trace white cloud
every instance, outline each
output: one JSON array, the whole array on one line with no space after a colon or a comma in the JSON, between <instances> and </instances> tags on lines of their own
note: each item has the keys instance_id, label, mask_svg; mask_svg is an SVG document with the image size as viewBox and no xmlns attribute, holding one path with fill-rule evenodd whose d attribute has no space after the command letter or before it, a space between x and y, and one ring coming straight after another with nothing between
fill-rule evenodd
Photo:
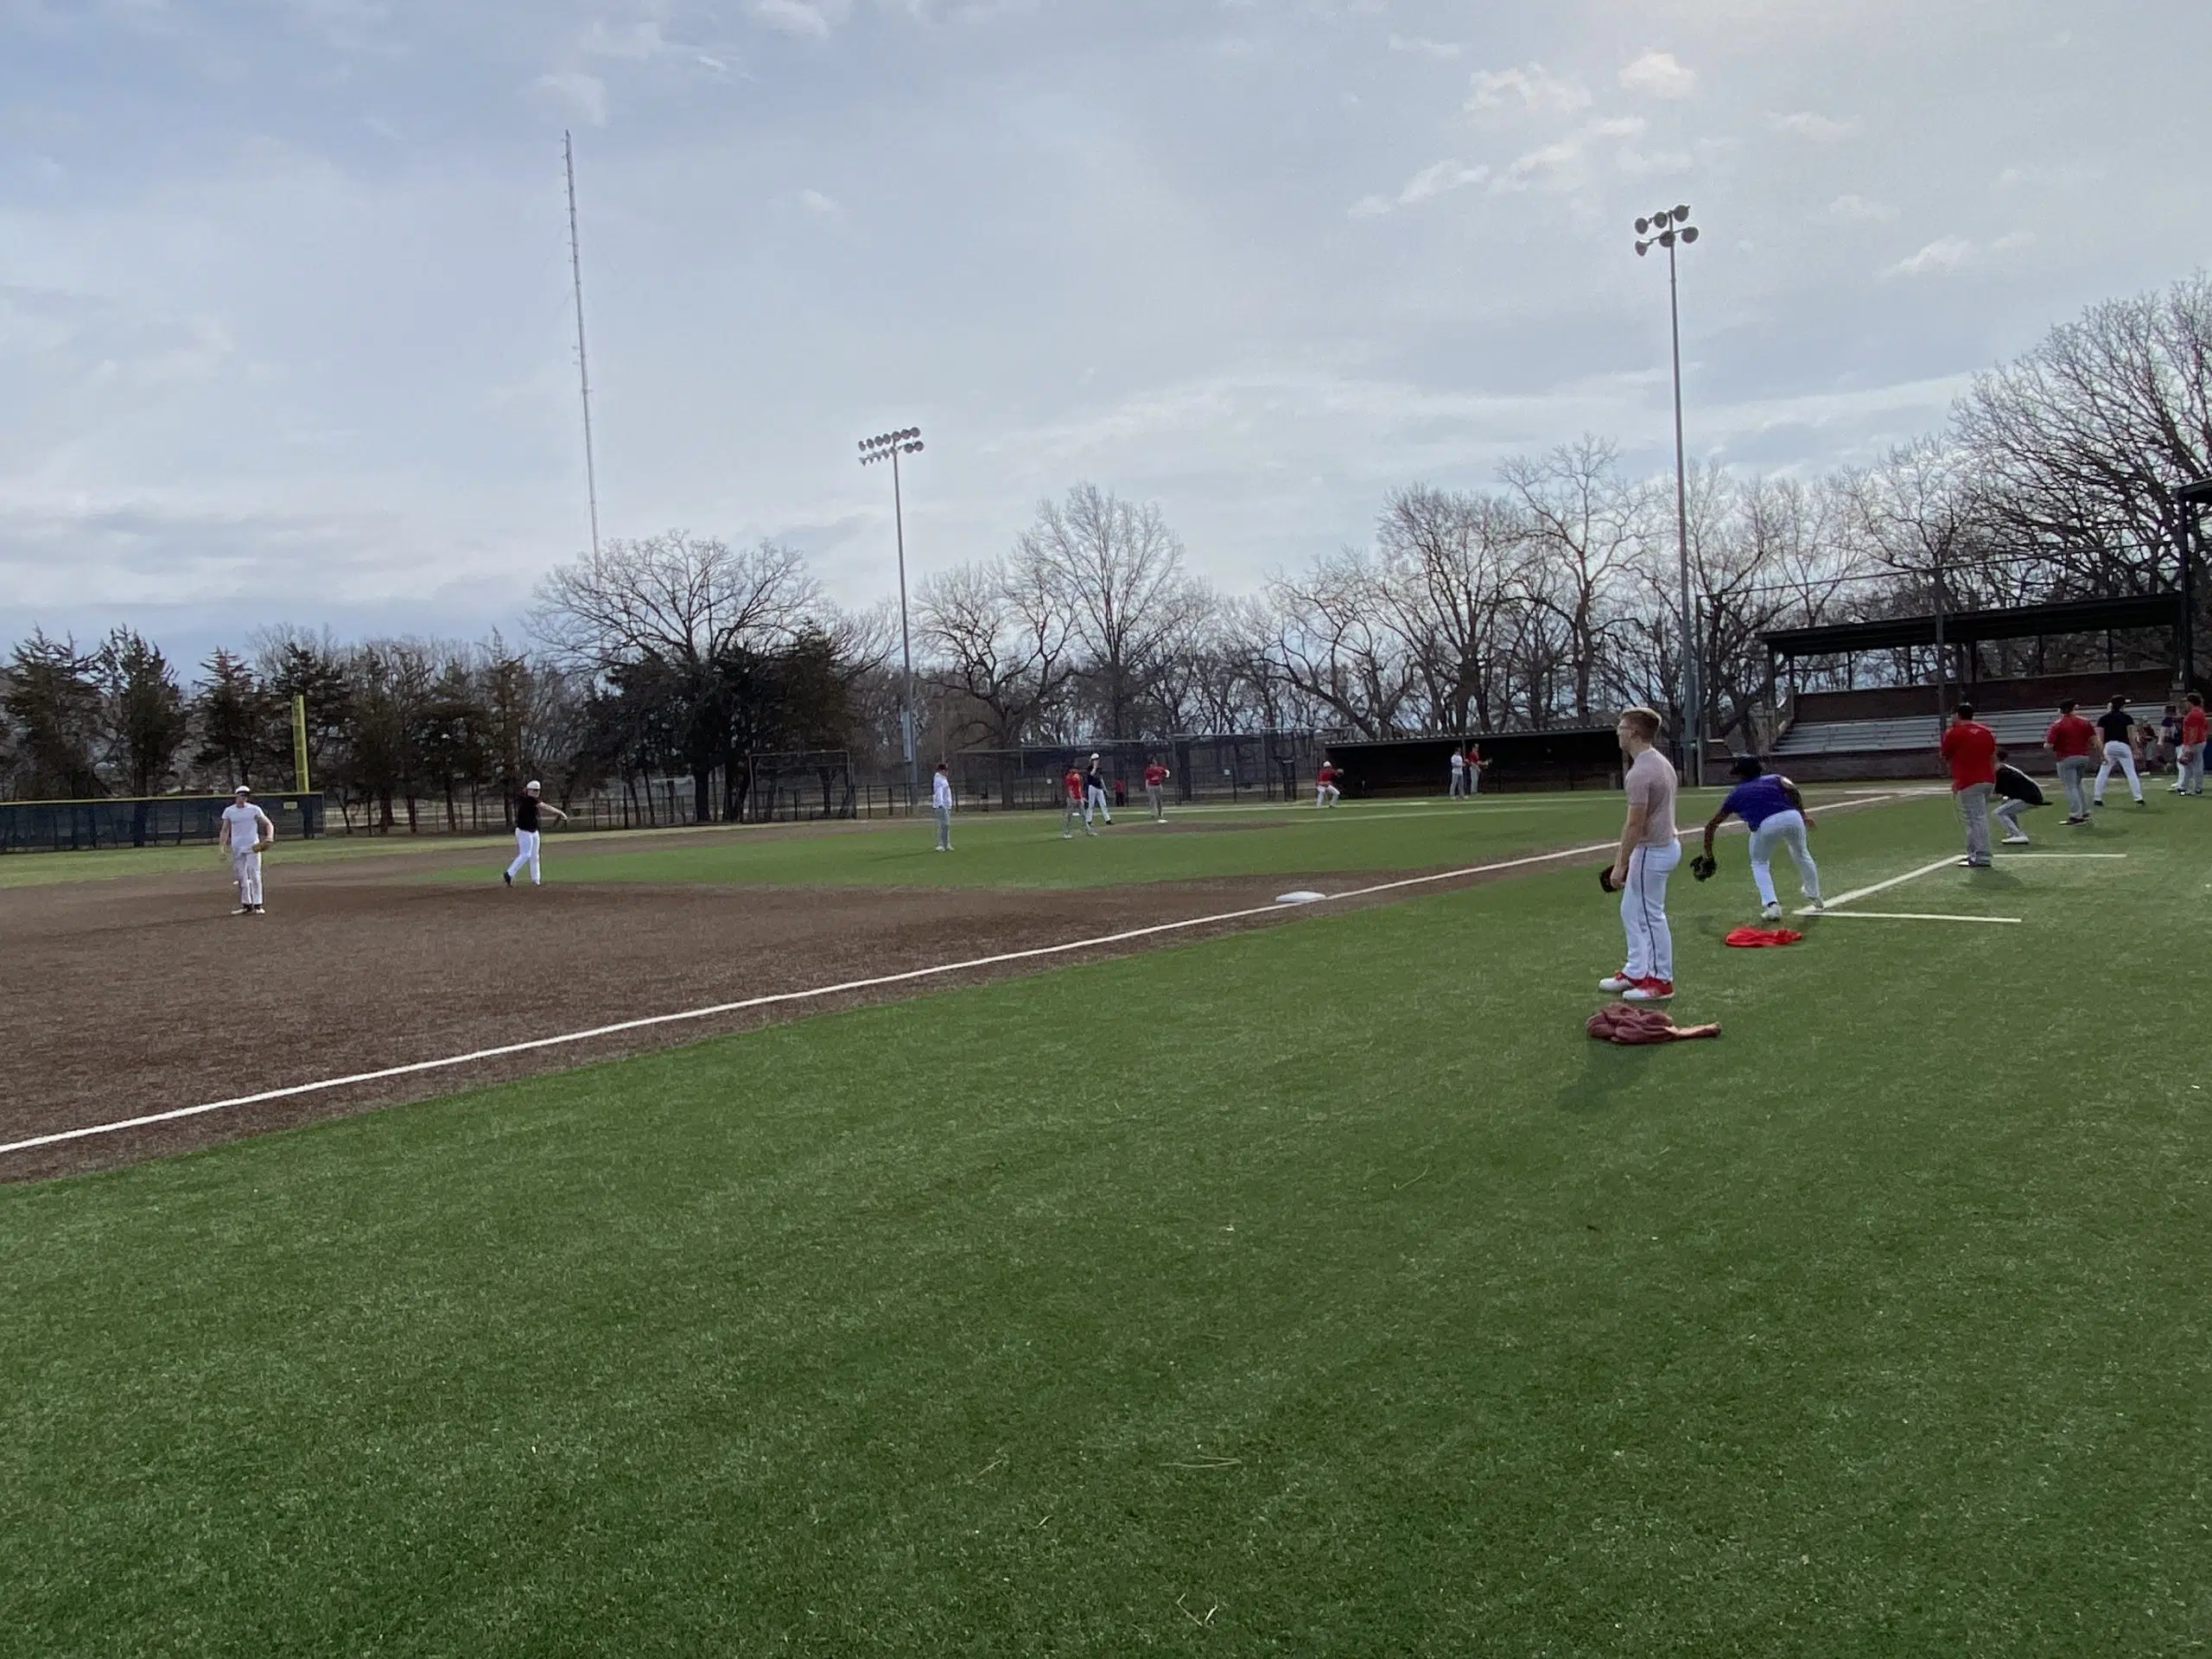
<instances>
[{"instance_id":1,"label":"white cloud","mask_svg":"<svg viewBox=\"0 0 2212 1659\"><path fill-rule=\"evenodd\" d=\"M804 188L797 193L797 200L799 205L809 213L823 218L843 219L846 211L842 204L826 194L812 188Z\"/></svg>"},{"instance_id":2,"label":"white cloud","mask_svg":"<svg viewBox=\"0 0 2212 1659\"><path fill-rule=\"evenodd\" d=\"M1995 181L1997 188L2010 189L2027 188L2068 188L2094 181L2103 176L2101 169L2077 165L2056 167L2008 167L2001 171Z\"/></svg>"},{"instance_id":3,"label":"white cloud","mask_svg":"<svg viewBox=\"0 0 2212 1659\"><path fill-rule=\"evenodd\" d=\"M1479 114L1573 113L1590 105L1591 93L1580 82L1552 75L1539 63L1535 63L1497 72L1478 71L1471 77L1472 94L1465 106L1470 112Z\"/></svg>"},{"instance_id":4,"label":"white cloud","mask_svg":"<svg viewBox=\"0 0 2212 1659\"><path fill-rule=\"evenodd\" d=\"M535 88L554 98L594 126L606 126L608 118L609 103L606 84L596 76L574 72L542 75L532 84Z\"/></svg>"},{"instance_id":5,"label":"white cloud","mask_svg":"<svg viewBox=\"0 0 2212 1659\"><path fill-rule=\"evenodd\" d=\"M1772 130L1821 143L1837 143L1855 134L1859 128L1856 119L1837 119L1808 110L1786 113L1769 113L1765 124Z\"/></svg>"},{"instance_id":6,"label":"white cloud","mask_svg":"<svg viewBox=\"0 0 2212 1659\"><path fill-rule=\"evenodd\" d=\"M1462 43L1438 41L1419 36L1404 36L1393 33L1388 36L1388 45L1390 51L1418 54L1440 60L1452 60L1460 57L1465 49Z\"/></svg>"},{"instance_id":7,"label":"white cloud","mask_svg":"<svg viewBox=\"0 0 2212 1659\"><path fill-rule=\"evenodd\" d=\"M749 11L755 21L767 27L794 35L824 38L849 15L850 0L750 0Z\"/></svg>"},{"instance_id":8,"label":"white cloud","mask_svg":"<svg viewBox=\"0 0 2212 1659\"><path fill-rule=\"evenodd\" d=\"M1895 207L1853 194L1847 194L1833 200L1827 211L1828 217L1844 223L1865 224L1894 221L1898 216L1898 211Z\"/></svg>"},{"instance_id":9,"label":"white cloud","mask_svg":"<svg viewBox=\"0 0 2212 1659\"><path fill-rule=\"evenodd\" d=\"M1957 270L1974 256L1974 245L1967 238L1956 236L1946 236L1927 244L1916 251L1888 268L1888 274L1910 276L1916 276Z\"/></svg>"},{"instance_id":10,"label":"white cloud","mask_svg":"<svg viewBox=\"0 0 2212 1659\"><path fill-rule=\"evenodd\" d=\"M2033 232L2021 230L2006 233L1983 245L1955 235L1941 238L1885 270L1884 276L1918 276L1954 271L1991 257L2014 253L2035 245L2037 238Z\"/></svg>"},{"instance_id":11,"label":"white cloud","mask_svg":"<svg viewBox=\"0 0 2212 1659\"><path fill-rule=\"evenodd\" d=\"M1383 215L1399 208L1413 207L1453 190L1482 183L1491 176L1487 166L1469 166L1453 158L1438 162L1415 174L1395 197L1372 195L1363 198L1349 211L1351 217L1371 217Z\"/></svg>"},{"instance_id":12,"label":"white cloud","mask_svg":"<svg viewBox=\"0 0 2212 1659\"><path fill-rule=\"evenodd\" d=\"M1696 73L1678 61L1671 53L1649 52L1623 67L1618 75L1618 83L1625 90L1662 99L1681 99L1693 96L1696 89Z\"/></svg>"}]
</instances>

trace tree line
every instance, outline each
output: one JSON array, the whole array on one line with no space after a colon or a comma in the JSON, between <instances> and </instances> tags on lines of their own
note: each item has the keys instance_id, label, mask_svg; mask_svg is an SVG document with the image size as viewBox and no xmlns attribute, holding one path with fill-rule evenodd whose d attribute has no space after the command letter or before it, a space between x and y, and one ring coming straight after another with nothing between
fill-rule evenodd
<instances>
[{"instance_id":1,"label":"tree line","mask_svg":"<svg viewBox=\"0 0 2212 1659\"><path fill-rule=\"evenodd\" d=\"M1646 702L1684 725L1674 481L1628 474L1611 441L1592 435L1508 462L1477 489L1407 483L1381 503L1371 537L1230 594L1199 580L1160 509L1085 482L1043 504L1006 550L925 577L914 595L920 741L926 753L1210 732L1316 729L1375 737L1602 724L1624 702ZM539 585L527 646L274 631L207 657L188 684L156 645L124 626L91 647L35 632L0 666L0 794L57 798L290 782L292 698L305 699L311 772L348 821L388 830L434 807L448 824L493 811L530 776L562 800L688 778L694 817L741 817L758 754L846 750L860 769L897 769L901 690L890 605L851 613L826 601L798 553L766 541L747 549L674 530L561 565ZM2169 589L2175 581L2176 488L2212 473L2212 281L2202 273L2164 290L2098 305L1973 385L1943 431L1820 477L1758 477L1707 466L1689 480L1687 537L1706 729L1743 744L1763 741L1780 696L1760 635L1783 626ZM2101 645L2063 641L1956 647L1954 677L2102 667ZM1913 678L1928 665L1898 658L1852 664L1861 679ZM2211 633L2200 569L2198 640ZM1846 668L1812 664L1815 684Z\"/></svg>"}]
</instances>

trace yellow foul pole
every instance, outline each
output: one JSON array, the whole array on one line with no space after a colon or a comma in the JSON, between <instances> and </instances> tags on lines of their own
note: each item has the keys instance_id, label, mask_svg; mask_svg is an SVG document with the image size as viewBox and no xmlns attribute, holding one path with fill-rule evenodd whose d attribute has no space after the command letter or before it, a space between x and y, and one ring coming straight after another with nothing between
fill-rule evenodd
<instances>
[{"instance_id":1,"label":"yellow foul pole","mask_svg":"<svg viewBox=\"0 0 2212 1659\"><path fill-rule=\"evenodd\" d=\"M310 792L305 701L303 695L296 694L292 700L291 719L296 791L303 796Z\"/></svg>"}]
</instances>

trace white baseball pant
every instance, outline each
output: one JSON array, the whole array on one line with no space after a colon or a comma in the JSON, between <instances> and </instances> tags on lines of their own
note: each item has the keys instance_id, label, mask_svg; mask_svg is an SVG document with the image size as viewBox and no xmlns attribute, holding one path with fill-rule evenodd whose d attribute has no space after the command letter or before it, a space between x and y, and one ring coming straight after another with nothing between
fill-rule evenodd
<instances>
[{"instance_id":1,"label":"white baseball pant","mask_svg":"<svg viewBox=\"0 0 2212 1659\"><path fill-rule=\"evenodd\" d=\"M262 854L250 849L232 851L231 860L240 906L258 906L263 903Z\"/></svg>"},{"instance_id":2,"label":"white baseball pant","mask_svg":"<svg viewBox=\"0 0 2212 1659\"><path fill-rule=\"evenodd\" d=\"M1667 880L1683 856L1678 840L1663 844L1638 846L1632 852L1622 893L1621 912L1627 943L1625 976L1631 980L1654 978L1671 982L1673 977L1671 931L1664 906Z\"/></svg>"},{"instance_id":3,"label":"white baseball pant","mask_svg":"<svg viewBox=\"0 0 2212 1659\"><path fill-rule=\"evenodd\" d=\"M517 856L507 868L506 874L510 880L527 868L532 886L541 884L540 849L541 832L518 830L515 832L518 849Z\"/></svg>"},{"instance_id":4,"label":"white baseball pant","mask_svg":"<svg viewBox=\"0 0 2212 1659\"><path fill-rule=\"evenodd\" d=\"M1819 874L1807 843L1807 826L1801 814L1794 809L1770 815L1750 833L1749 862L1762 905L1777 904L1770 866L1777 848L1787 850L1796 869L1802 895L1810 900L1820 898Z\"/></svg>"},{"instance_id":5,"label":"white baseball pant","mask_svg":"<svg viewBox=\"0 0 2212 1659\"><path fill-rule=\"evenodd\" d=\"M2108 740L2104 746L2104 759L2095 776L2094 786L2094 803L2101 805L2107 783L2116 766L2124 772L2133 799L2139 802L2143 799L2143 791L2130 746L2124 742Z\"/></svg>"}]
</instances>

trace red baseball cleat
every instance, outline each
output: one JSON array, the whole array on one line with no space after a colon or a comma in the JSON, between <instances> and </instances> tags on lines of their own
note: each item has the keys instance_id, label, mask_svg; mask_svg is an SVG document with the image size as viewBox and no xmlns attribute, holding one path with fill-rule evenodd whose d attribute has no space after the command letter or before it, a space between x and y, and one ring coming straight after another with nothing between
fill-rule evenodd
<instances>
[{"instance_id":1,"label":"red baseball cleat","mask_svg":"<svg viewBox=\"0 0 2212 1659\"><path fill-rule=\"evenodd\" d=\"M1623 993L1623 1001L1633 1002L1646 1002L1669 1000L1675 992L1672 981L1644 976Z\"/></svg>"}]
</instances>

